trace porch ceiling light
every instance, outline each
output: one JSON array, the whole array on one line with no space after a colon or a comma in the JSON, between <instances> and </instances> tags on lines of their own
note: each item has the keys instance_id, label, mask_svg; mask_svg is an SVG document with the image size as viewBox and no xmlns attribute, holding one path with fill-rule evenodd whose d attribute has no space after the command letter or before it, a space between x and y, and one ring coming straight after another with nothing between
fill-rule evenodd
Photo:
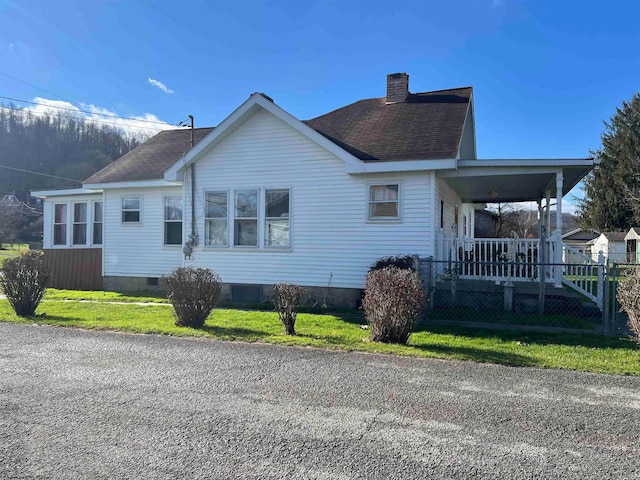
<instances>
[{"instance_id":1,"label":"porch ceiling light","mask_svg":"<svg viewBox=\"0 0 640 480\"><path fill-rule=\"evenodd\" d=\"M498 191L493 188L487 192L487 194L490 198L494 198L498 196Z\"/></svg>"}]
</instances>

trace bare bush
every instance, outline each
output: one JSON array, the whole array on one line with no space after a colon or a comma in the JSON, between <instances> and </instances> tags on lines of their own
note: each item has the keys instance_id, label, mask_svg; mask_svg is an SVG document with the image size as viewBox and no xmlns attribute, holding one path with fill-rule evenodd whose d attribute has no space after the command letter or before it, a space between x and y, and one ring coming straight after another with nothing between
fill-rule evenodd
<instances>
[{"instance_id":1,"label":"bare bush","mask_svg":"<svg viewBox=\"0 0 640 480\"><path fill-rule=\"evenodd\" d=\"M371 333L371 341L406 344L414 327L424 313L427 302L427 294L423 291L420 279L417 273L411 270L403 269L394 266L390 266L382 269L370 271L367 277L365 295L362 304Z\"/></svg>"},{"instance_id":2,"label":"bare bush","mask_svg":"<svg viewBox=\"0 0 640 480\"><path fill-rule=\"evenodd\" d=\"M17 315L23 317L33 316L44 295L49 277L49 272L45 262L43 252L39 250L30 250L17 257L5 260L0 272L0 286Z\"/></svg>"},{"instance_id":3,"label":"bare bush","mask_svg":"<svg viewBox=\"0 0 640 480\"><path fill-rule=\"evenodd\" d=\"M640 344L640 267L636 267L633 275L626 279L619 282L617 288L617 298L621 306L622 310L626 312L628 317L628 326L632 333L633 340Z\"/></svg>"},{"instance_id":4,"label":"bare bush","mask_svg":"<svg viewBox=\"0 0 640 480\"><path fill-rule=\"evenodd\" d=\"M281 283L273 286L274 298L274 305L283 324L287 335L295 335L295 324L297 316L297 310L305 292L304 288L298 285L293 284Z\"/></svg>"},{"instance_id":5,"label":"bare bush","mask_svg":"<svg viewBox=\"0 0 640 480\"><path fill-rule=\"evenodd\" d=\"M207 318L219 301L221 292L221 282L219 276L209 269L201 268L182 267L176 269L169 275L165 279L167 290L167 297L173 306L176 317L175 325L195 328L202 328Z\"/></svg>"},{"instance_id":6,"label":"bare bush","mask_svg":"<svg viewBox=\"0 0 640 480\"><path fill-rule=\"evenodd\" d=\"M414 256L408 255L402 256L394 256L384 257L379 259L373 264L371 266L369 271L378 270L385 268L385 267L394 266L400 269L415 270L415 263Z\"/></svg>"}]
</instances>

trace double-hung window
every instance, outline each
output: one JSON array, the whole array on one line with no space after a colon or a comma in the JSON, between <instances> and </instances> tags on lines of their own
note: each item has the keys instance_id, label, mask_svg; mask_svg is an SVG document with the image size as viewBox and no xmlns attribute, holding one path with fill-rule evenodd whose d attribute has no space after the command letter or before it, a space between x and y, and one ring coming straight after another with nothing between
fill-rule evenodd
<instances>
[{"instance_id":1,"label":"double-hung window","mask_svg":"<svg viewBox=\"0 0 640 480\"><path fill-rule=\"evenodd\" d=\"M164 198L164 241L165 245L182 245L182 222L183 218L182 197L178 196L169 196Z\"/></svg>"},{"instance_id":2,"label":"double-hung window","mask_svg":"<svg viewBox=\"0 0 640 480\"><path fill-rule=\"evenodd\" d=\"M72 245L87 245L87 203L73 203L73 226Z\"/></svg>"},{"instance_id":3,"label":"double-hung window","mask_svg":"<svg viewBox=\"0 0 640 480\"><path fill-rule=\"evenodd\" d=\"M265 192L265 247L290 247L290 195L288 189L267 189Z\"/></svg>"},{"instance_id":4,"label":"double-hung window","mask_svg":"<svg viewBox=\"0 0 640 480\"><path fill-rule=\"evenodd\" d=\"M135 196L131 197L122 197L122 207L121 211L122 219L122 223L140 223L140 216L141 204L140 197Z\"/></svg>"},{"instance_id":5,"label":"double-hung window","mask_svg":"<svg viewBox=\"0 0 640 480\"><path fill-rule=\"evenodd\" d=\"M388 184L384 185L369 185L368 212L368 219L373 221L386 220L399 220L399 184Z\"/></svg>"},{"instance_id":6,"label":"double-hung window","mask_svg":"<svg viewBox=\"0 0 640 480\"><path fill-rule=\"evenodd\" d=\"M216 246L228 246L228 196L226 191L206 192L205 221L205 245Z\"/></svg>"},{"instance_id":7,"label":"double-hung window","mask_svg":"<svg viewBox=\"0 0 640 480\"><path fill-rule=\"evenodd\" d=\"M92 243L95 245L102 245L103 225L103 202L93 202L93 228Z\"/></svg>"},{"instance_id":8,"label":"double-hung window","mask_svg":"<svg viewBox=\"0 0 640 480\"><path fill-rule=\"evenodd\" d=\"M234 246L249 246L258 247L258 190L236 190L234 193Z\"/></svg>"},{"instance_id":9,"label":"double-hung window","mask_svg":"<svg viewBox=\"0 0 640 480\"><path fill-rule=\"evenodd\" d=\"M54 204L54 216L53 239L53 245L67 245L67 204Z\"/></svg>"}]
</instances>

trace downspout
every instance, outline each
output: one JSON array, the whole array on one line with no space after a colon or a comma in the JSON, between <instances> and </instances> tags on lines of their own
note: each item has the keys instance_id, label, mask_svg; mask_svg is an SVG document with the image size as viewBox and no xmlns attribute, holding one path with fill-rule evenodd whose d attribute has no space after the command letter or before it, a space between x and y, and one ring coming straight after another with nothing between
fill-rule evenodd
<instances>
[{"instance_id":1,"label":"downspout","mask_svg":"<svg viewBox=\"0 0 640 480\"><path fill-rule=\"evenodd\" d=\"M196 231L195 206L195 165L193 162L190 166L191 182L191 232L190 239L192 246L196 246L198 242ZM194 146L194 119L193 115L188 115L190 122L191 135L190 142L191 150Z\"/></svg>"}]
</instances>

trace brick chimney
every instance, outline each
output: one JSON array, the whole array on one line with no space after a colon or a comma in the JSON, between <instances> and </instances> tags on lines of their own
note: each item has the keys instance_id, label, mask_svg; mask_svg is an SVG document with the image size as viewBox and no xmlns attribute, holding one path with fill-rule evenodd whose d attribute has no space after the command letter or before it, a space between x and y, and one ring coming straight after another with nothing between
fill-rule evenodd
<instances>
[{"instance_id":1,"label":"brick chimney","mask_svg":"<svg viewBox=\"0 0 640 480\"><path fill-rule=\"evenodd\" d=\"M404 102L409 94L409 75L406 73L393 73L387 75L387 87L386 102L387 104L391 103Z\"/></svg>"}]
</instances>

